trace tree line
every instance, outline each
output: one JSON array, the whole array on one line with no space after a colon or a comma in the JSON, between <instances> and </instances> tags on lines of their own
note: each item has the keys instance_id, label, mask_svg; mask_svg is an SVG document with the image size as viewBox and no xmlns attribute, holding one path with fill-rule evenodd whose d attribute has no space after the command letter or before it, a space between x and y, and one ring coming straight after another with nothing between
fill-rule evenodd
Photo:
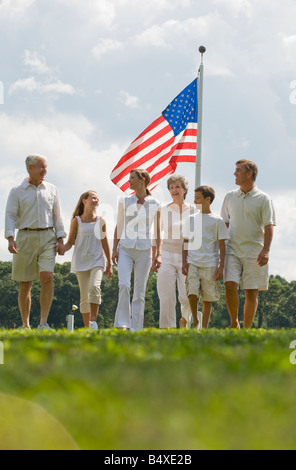
<instances>
[{"instance_id":1,"label":"tree line","mask_svg":"<svg viewBox=\"0 0 296 470\"><path fill-rule=\"evenodd\" d=\"M253 327L269 329L292 328L296 327L296 281L289 282L279 276L270 276L269 291L259 293L259 306ZM79 305L79 288L76 275L70 272L70 261L63 264L56 264L54 276L54 298L49 317L49 323L54 329L66 328L66 317L72 310L72 305ZM17 328L21 326L21 320L18 305L18 283L11 279L12 262L0 262L0 328ZM102 283L102 304L100 308L98 320L99 328L112 328L118 297L118 278L116 268L114 268L114 276L109 280L104 276ZM151 327L158 328L159 322L159 301L157 293L157 275L151 271L147 284L144 327ZM221 298L219 302L213 304L213 311L209 327L216 328L227 328L229 324L229 317L225 302L225 289L221 281ZM40 292L40 284L37 280L33 285L32 292L31 327L35 328L39 324L40 314L39 300ZM82 316L77 309L75 313L75 328L83 328ZM244 293L240 290L240 320L243 321L243 305ZM177 325L181 317L180 306L177 303Z\"/></svg>"}]
</instances>

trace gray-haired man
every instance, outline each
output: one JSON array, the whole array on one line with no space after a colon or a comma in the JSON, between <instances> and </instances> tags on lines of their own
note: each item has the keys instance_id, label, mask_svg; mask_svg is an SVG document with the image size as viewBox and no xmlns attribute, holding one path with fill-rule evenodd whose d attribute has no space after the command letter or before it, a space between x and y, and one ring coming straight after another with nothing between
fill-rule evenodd
<instances>
[{"instance_id":1,"label":"gray-haired man","mask_svg":"<svg viewBox=\"0 0 296 470\"><path fill-rule=\"evenodd\" d=\"M47 171L47 159L41 155L30 155L26 160L26 165L29 177L24 180L22 184L13 188L10 193L7 201L5 225L5 236L9 241L8 249L13 256L12 278L20 283L18 301L24 329L30 328L31 290L33 281L39 279L41 283L40 303L41 313L39 329L49 329L47 322L53 298L53 275L55 263L55 257L66 236L62 219L58 193L55 186L44 181ZM15 232L18 228L18 233L15 241Z\"/></svg>"}]
</instances>

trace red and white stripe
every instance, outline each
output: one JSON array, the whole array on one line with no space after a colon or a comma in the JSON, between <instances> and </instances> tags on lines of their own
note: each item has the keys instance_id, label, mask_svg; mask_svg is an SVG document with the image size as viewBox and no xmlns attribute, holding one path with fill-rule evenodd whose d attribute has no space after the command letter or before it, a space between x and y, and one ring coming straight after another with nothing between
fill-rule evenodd
<instances>
[{"instance_id":1,"label":"red and white stripe","mask_svg":"<svg viewBox=\"0 0 296 470\"><path fill-rule=\"evenodd\" d=\"M150 190L156 187L159 182L169 174L174 173L179 162L196 162L197 130L197 123L189 123L183 132L175 137L172 128L165 118L161 115L141 134L133 141L111 173L111 180L115 184L124 192L131 194L128 183L130 171L137 168L142 168L149 172L151 179L149 186Z\"/></svg>"}]
</instances>

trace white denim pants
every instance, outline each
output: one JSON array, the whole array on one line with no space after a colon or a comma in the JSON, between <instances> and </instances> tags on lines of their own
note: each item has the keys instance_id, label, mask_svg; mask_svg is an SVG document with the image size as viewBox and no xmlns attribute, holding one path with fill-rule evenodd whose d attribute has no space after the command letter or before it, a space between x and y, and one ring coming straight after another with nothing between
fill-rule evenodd
<instances>
[{"instance_id":1,"label":"white denim pants","mask_svg":"<svg viewBox=\"0 0 296 470\"><path fill-rule=\"evenodd\" d=\"M179 301L181 305L181 310L182 316L189 323L191 316L191 311L189 302L186 291L186 286L185 282L186 278L182 273L182 254L174 253L163 251L162 254L162 262L161 267L158 272L157 283L157 289L160 302L160 317L159 324L160 328L176 328L176 281L177 283L179 297Z\"/></svg>"},{"instance_id":2,"label":"white denim pants","mask_svg":"<svg viewBox=\"0 0 296 470\"><path fill-rule=\"evenodd\" d=\"M151 249L145 250L130 249L119 247L118 268L119 295L117 308L115 316L114 327L119 328L130 328L138 330L143 328L144 320L145 296L147 283L152 261L152 253ZM134 268L134 286L132 303L130 302L131 282L131 275Z\"/></svg>"}]
</instances>

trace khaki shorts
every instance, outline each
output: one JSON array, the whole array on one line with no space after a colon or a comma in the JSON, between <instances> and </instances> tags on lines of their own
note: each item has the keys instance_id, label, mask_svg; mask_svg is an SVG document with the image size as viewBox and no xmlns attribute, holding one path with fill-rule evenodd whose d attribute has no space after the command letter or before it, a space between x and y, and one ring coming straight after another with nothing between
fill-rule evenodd
<instances>
[{"instance_id":1,"label":"khaki shorts","mask_svg":"<svg viewBox=\"0 0 296 470\"><path fill-rule=\"evenodd\" d=\"M216 302L220 300L220 283L215 280L215 276L217 269L216 267L198 267L192 264L188 264L188 275L186 281L187 295L195 295L200 298L204 301L209 302Z\"/></svg>"},{"instance_id":2,"label":"khaki shorts","mask_svg":"<svg viewBox=\"0 0 296 470\"><path fill-rule=\"evenodd\" d=\"M54 230L50 230L46 231L19 231L17 235L16 241L18 249L18 254L13 255L12 275L12 279L16 281L23 282L33 281L39 279L40 275L40 272L54 272L56 252L56 244L57 240Z\"/></svg>"},{"instance_id":3,"label":"khaki shorts","mask_svg":"<svg viewBox=\"0 0 296 470\"><path fill-rule=\"evenodd\" d=\"M249 258L243 259L239 258L229 253L226 257L225 263L224 282L234 282L240 285L241 289L246 290L257 290L263 291L268 289L269 280L268 265L261 267L258 264L256 258Z\"/></svg>"}]
</instances>

